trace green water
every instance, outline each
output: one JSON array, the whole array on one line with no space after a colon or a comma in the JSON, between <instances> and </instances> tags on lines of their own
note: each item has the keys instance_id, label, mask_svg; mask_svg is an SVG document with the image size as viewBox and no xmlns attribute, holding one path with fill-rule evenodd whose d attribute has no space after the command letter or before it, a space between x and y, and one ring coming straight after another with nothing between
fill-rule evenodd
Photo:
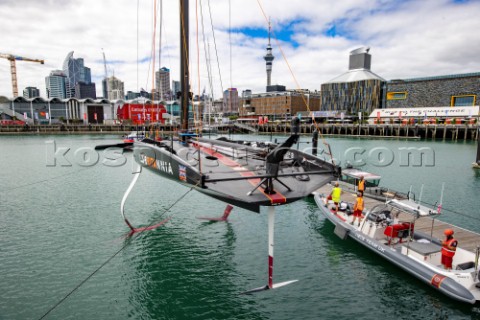
<instances>
[{"instance_id":1,"label":"green water","mask_svg":"<svg viewBox=\"0 0 480 320\"><path fill-rule=\"evenodd\" d=\"M479 307L461 304L449 299L350 240L342 241L333 234L333 226L320 215L312 199L302 200L287 206L277 207L275 227L275 258L274 281L300 280L286 287L249 296L238 293L267 283L267 224L265 210L259 215L235 207L229 223L208 223L194 218L200 216L221 216L225 204L144 171L126 203L126 214L135 225L146 225L172 216L170 221L161 228L129 238L119 210L121 199L131 180L132 155L126 154L126 165L115 167L103 165L104 154L100 154L99 163L85 167L85 159L73 157L76 150L119 141L116 136L16 136L0 138L0 270L2 289L0 296L0 319L39 319L46 314L45 319L363 319L480 319ZM394 162L385 168L369 163L363 168L382 175L382 185L407 192L411 187L418 198L423 183L422 199L432 203L440 199L441 185L445 182L442 219L475 231L480 231L478 190L480 186L480 175L470 167L476 152L475 143L426 142L422 141L329 139L335 156L339 158L350 147L395 149L408 146L432 148L435 152L435 166L403 167ZM46 142L53 140L57 148L70 147L65 156L72 166L47 166L49 155ZM183 201L175 202L187 192Z\"/></svg>"}]
</instances>

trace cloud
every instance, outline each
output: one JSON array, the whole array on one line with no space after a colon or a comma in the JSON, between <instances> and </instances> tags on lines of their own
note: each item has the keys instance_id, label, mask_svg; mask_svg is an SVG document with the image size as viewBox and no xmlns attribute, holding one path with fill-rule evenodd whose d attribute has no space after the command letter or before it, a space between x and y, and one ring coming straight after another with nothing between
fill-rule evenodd
<instances>
[{"instance_id":1,"label":"cloud","mask_svg":"<svg viewBox=\"0 0 480 320\"><path fill-rule=\"evenodd\" d=\"M479 1L427 0L359 0L330 1L303 0L299 2L283 0L271 1L231 0L231 11L226 0L202 0L202 15L198 10L198 26L202 26L202 16L205 30L198 35L200 47L197 53L195 31L197 13L191 0L190 17L190 30L191 78L193 91L209 89L207 69L210 69L216 97L221 96L221 90L231 86L242 90L251 89L255 92L265 92L266 76L264 56L267 43L268 18L272 21L273 32L279 39L271 38L274 56L272 82L292 88L298 87L319 90L321 84L347 71L349 51L362 46L371 46L372 71L387 79L420 77L480 71L480 61L476 54L480 48ZM17 73L20 93L26 86L37 86L45 97L45 78L52 70L60 69L68 52L75 51L74 56L84 58L85 65L90 68L94 79L104 78L102 47L106 56L108 72L125 82L125 89L135 91L142 87L151 91L152 83L151 57L153 37L153 2L118 0L51 1L0 0L1 52L45 60L45 65L22 61L17 61ZM159 58L158 43L160 28L157 22L156 69L161 65L170 68L172 80L179 80L178 1L163 1L162 50ZM11 96L10 66L7 60L0 58L0 95ZM215 30L215 38L211 29L210 12ZM200 62L200 77L197 73L197 55ZM97 81L97 94L101 94L101 83Z\"/></svg>"}]
</instances>

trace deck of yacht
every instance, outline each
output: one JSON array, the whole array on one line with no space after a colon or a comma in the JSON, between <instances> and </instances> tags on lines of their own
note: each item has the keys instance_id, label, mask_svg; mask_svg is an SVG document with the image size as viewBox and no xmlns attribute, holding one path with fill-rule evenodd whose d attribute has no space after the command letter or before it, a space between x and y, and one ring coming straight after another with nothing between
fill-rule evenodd
<instances>
[{"instance_id":1,"label":"deck of yacht","mask_svg":"<svg viewBox=\"0 0 480 320\"><path fill-rule=\"evenodd\" d=\"M433 223L433 237L442 240L445 238L443 231L448 228L453 229L455 233L454 236L458 242L460 247L471 252L475 252L477 246L480 246L480 234L456 226L436 219L425 217L415 221L415 231L420 231L426 234L430 235L432 228L432 221ZM364 196L364 202L365 210L369 210L375 206L380 204L383 202ZM343 192L341 196L341 200L346 202L355 203L356 199L356 194L348 192ZM328 184L318 189L317 193L329 195L333 187L329 184ZM411 217L405 214L405 216L400 215L400 220L410 221Z\"/></svg>"}]
</instances>

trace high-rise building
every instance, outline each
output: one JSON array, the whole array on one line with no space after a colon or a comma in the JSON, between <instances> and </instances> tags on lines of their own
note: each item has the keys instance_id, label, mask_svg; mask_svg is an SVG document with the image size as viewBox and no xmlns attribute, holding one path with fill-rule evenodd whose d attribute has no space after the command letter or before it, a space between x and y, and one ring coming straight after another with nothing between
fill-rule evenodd
<instances>
[{"instance_id":1,"label":"high-rise building","mask_svg":"<svg viewBox=\"0 0 480 320\"><path fill-rule=\"evenodd\" d=\"M75 91L76 84L80 82L89 85L91 84L91 73L90 68L84 66L84 62L83 58L74 59L73 57L74 50L67 55L64 61L63 66L63 71L67 78L66 86L67 98L74 97L78 96Z\"/></svg>"},{"instance_id":2,"label":"high-rise building","mask_svg":"<svg viewBox=\"0 0 480 320\"><path fill-rule=\"evenodd\" d=\"M66 99L66 75L60 70L51 71L50 75L45 78L47 98L55 98Z\"/></svg>"},{"instance_id":3,"label":"high-rise building","mask_svg":"<svg viewBox=\"0 0 480 320\"><path fill-rule=\"evenodd\" d=\"M181 91L181 85L180 81L178 81L172 80L172 87L173 97L175 97L177 93Z\"/></svg>"},{"instance_id":4,"label":"high-rise building","mask_svg":"<svg viewBox=\"0 0 480 320\"><path fill-rule=\"evenodd\" d=\"M264 55L264 59L266 62L267 82L267 87L271 85L271 78L272 66L272 62L274 59L274 57L272 53L272 47L270 41L270 35L271 27L269 22L268 44L267 47L267 52L265 56Z\"/></svg>"},{"instance_id":5,"label":"high-rise building","mask_svg":"<svg viewBox=\"0 0 480 320\"><path fill-rule=\"evenodd\" d=\"M83 99L88 98L96 99L96 88L95 83L91 83L77 82L75 85L75 98L79 99Z\"/></svg>"},{"instance_id":6,"label":"high-rise building","mask_svg":"<svg viewBox=\"0 0 480 320\"><path fill-rule=\"evenodd\" d=\"M238 114L239 112L239 99L238 92L236 88L229 88L223 92L223 99L222 112L225 114Z\"/></svg>"},{"instance_id":7,"label":"high-rise building","mask_svg":"<svg viewBox=\"0 0 480 320\"><path fill-rule=\"evenodd\" d=\"M38 88L34 87L26 87L23 91L23 97L26 98L30 98L39 97L40 95L40 91Z\"/></svg>"},{"instance_id":8,"label":"high-rise building","mask_svg":"<svg viewBox=\"0 0 480 320\"><path fill-rule=\"evenodd\" d=\"M156 81L156 88L159 95L159 99L162 100L171 100L172 92L170 88L170 69L166 68L167 67L162 67L160 70L155 73Z\"/></svg>"},{"instance_id":9,"label":"high-rise building","mask_svg":"<svg viewBox=\"0 0 480 320\"><path fill-rule=\"evenodd\" d=\"M117 100L124 99L125 95L124 88L124 82L123 82L114 76L102 80L103 97L109 100ZM108 86L107 85L107 80L108 82ZM108 92L107 93L107 88L108 88Z\"/></svg>"}]
</instances>

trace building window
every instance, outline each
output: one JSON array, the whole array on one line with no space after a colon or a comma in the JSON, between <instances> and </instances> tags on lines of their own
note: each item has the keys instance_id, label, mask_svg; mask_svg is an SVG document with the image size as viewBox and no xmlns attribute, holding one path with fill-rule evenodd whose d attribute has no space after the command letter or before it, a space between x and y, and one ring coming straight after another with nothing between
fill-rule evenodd
<instances>
[{"instance_id":1,"label":"building window","mask_svg":"<svg viewBox=\"0 0 480 320\"><path fill-rule=\"evenodd\" d=\"M473 106L475 105L476 95L462 95L460 96L452 96L451 101L451 106Z\"/></svg>"},{"instance_id":2,"label":"building window","mask_svg":"<svg viewBox=\"0 0 480 320\"><path fill-rule=\"evenodd\" d=\"M407 98L407 92L388 92L387 95L387 100L402 100Z\"/></svg>"}]
</instances>

